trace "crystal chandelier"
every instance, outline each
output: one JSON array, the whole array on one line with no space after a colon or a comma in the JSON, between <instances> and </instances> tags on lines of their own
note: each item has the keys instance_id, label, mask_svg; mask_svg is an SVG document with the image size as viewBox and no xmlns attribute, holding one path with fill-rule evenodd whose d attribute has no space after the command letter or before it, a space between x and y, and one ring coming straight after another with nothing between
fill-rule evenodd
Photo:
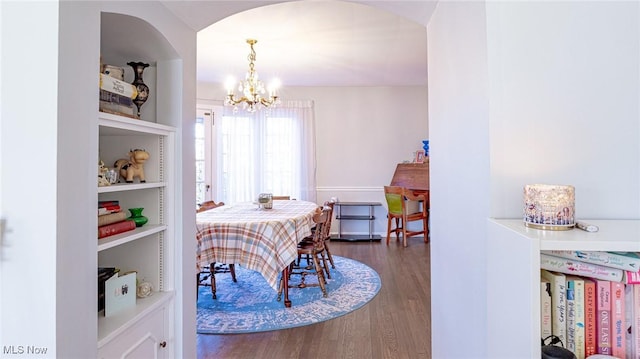
<instances>
[{"instance_id":1,"label":"crystal chandelier","mask_svg":"<svg viewBox=\"0 0 640 359\"><path fill-rule=\"evenodd\" d=\"M237 87L241 95L238 99L234 94L235 81L231 78L226 82L227 96L224 104L234 106L234 112L237 111L237 105L241 104L245 110L251 113L255 112L258 108L259 104L267 108L276 106L279 102L279 98L277 94L277 90L278 84L274 82L269 88L269 98L262 97L265 92L265 86L263 82L259 80L258 75L255 69L254 63L256 59L256 53L253 46L258 41L254 39L247 39L246 41L250 47L250 52L248 56L249 64L249 69L243 81L240 81Z\"/></svg>"}]
</instances>

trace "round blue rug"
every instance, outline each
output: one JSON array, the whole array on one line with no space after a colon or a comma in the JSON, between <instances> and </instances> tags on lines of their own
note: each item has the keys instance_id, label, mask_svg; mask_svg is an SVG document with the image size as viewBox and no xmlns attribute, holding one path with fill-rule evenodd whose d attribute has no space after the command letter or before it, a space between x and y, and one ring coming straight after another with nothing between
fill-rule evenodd
<instances>
[{"instance_id":1,"label":"round blue rug","mask_svg":"<svg viewBox=\"0 0 640 359\"><path fill-rule=\"evenodd\" d=\"M331 270L332 278L327 281L328 298L323 298L320 287L289 288L289 297L292 302L292 308L284 308L283 299L276 301L277 293L268 284L261 274L236 265L237 284L233 282L229 273L216 274L217 299L212 299L210 287L200 286L197 307L197 333L202 334L230 334L259 332L284 329L308 325L324 321L344 315L361 307L375 297L381 286L380 278L373 269L362 263L345 257L333 256L336 268ZM317 283L316 275L307 275L306 283ZM293 275L290 284L299 283L299 275Z\"/></svg>"}]
</instances>

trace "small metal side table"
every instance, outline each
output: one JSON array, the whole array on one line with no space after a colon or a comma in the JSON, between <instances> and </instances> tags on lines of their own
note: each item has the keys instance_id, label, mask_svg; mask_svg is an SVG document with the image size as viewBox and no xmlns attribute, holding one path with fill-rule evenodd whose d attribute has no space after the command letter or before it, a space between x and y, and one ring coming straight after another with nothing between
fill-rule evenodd
<instances>
[{"instance_id":1,"label":"small metal side table","mask_svg":"<svg viewBox=\"0 0 640 359\"><path fill-rule=\"evenodd\" d=\"M331 235L331 240L338 241L380 241L382 236L373 234L375 217L374 212L375 207L383 205L379 202L336 202L334 207L337 207L336 219L339 220L338 225L338 235ZM342 235L342 221L344 220L368 221L369 223L367 235ZM357 207L369 207L368 214L344 214L342 210L346 207L352 208Z\"/></svg>"}]
</instances>

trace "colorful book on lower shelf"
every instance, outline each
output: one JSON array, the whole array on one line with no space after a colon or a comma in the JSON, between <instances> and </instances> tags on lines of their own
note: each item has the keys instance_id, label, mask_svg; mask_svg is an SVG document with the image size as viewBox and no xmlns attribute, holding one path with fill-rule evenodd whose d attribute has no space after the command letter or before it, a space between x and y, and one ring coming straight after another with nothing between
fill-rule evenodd
<instances>
[{"instance_id":1,"label":"colorful book on lower shelf","mask_svg":"<svg viewBox=\"0 0 640 359\"><path fill-rule=\"evenodd\" d=\"M576 314L575 310L576 306L575 291L575 281L570 279L567 275L566 282L566 300L567 306L566 329L566 342L564 343L564 347L575 353L576 344L575 340L576 326Z\"/></svg>"},{"instance_id":2,"label":"colorful book on lower shelf","mask_svg":"<svg viewBox=\"0 0 640 359\"><path fill-rule=\"evenodd\" d=\"M619 358L626 358L626 323L625 312L626 308L625 303L625 284L618 282L611 282L611 303L612 341L611 343L612 347L612 355Z\"/></svg>"},{"instance_id":3,"label":"colorful book on lower shelf","mask_svg":"<svg viewBox=\"0 0 640 359\"><path fill-rule=\"evenodd\" d=\"M598 342L598 354L612 355L611 336L611 282L604 280L596 280L596 296L597 318L596 324L597 330L596 334Z\"/></svg>"},{"instance_id":4,"label":"colorful book on lower shelf","mask_svg":"<svg viewBox=\"0 0 640 359\"><path fill-rule=\"evenodd\" d=\"M620 282L624 280L623 270L613 268L566 258L557 257L542 253L540 255L540 268L548 270L568 274L583 276L603 280L615 281Z\"/></svg>"},{"instance_id":5,"label":"colorful book on lower shelf","mask_svg":"<svg viewBox=\"0 0 640 359\"><path fill-rule=\"evenodd\" d=\"M569 340L567 346L569 350L573 351L577 358L578 359L583 359L586 357L585 352L585 282L582 277L572 276L567 276L568 319L567 326L568 324L567 332L573 331L573 341ZM569 299L570 295L573 296L573 319L570 321L571 315L569 312ZM571 327L569 327L570 323L572 322Z\"/></svg>"},{"instance_id":6,"label":"colorful book on lower shelf","mask_svg":"<svg viewBox=\"0 0 640 359\"><path fill-rule=\"evenodd\" d=\"M109 224L104 226L98 227L98 238L102 238L133 230L136 228L135 222L130 220L125 220L120 222Z\"/></svg>"},{"instance_id":7,"label":"colorful book on lower shelf","mask_svg":"<svg viewBox=\"0 0 640 359\"><path fill-rule=\"evenodd\" d=\"M597 354L597 331L596 326L597 318L596 295L596 281L585 277L584 283L585 287L585 355L586 357Z\"/></svg>"}]
</instances>

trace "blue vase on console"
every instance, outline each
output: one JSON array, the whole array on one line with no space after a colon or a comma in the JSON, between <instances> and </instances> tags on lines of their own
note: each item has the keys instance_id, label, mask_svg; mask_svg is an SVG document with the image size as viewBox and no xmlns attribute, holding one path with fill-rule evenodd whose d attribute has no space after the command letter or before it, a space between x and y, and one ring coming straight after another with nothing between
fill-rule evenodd
<instances>
[{"instance_id":1,"label":"blue vase on console","mask_svg":"<svg viewBox=\"0 0 640 359\"><path fill-rule=\"evenodd\" d=\"M429 150L429 140L424 140L422 141L423 145L423 148L425 152L425 156L428 156Z\"/></svg>"}]
</instances>

